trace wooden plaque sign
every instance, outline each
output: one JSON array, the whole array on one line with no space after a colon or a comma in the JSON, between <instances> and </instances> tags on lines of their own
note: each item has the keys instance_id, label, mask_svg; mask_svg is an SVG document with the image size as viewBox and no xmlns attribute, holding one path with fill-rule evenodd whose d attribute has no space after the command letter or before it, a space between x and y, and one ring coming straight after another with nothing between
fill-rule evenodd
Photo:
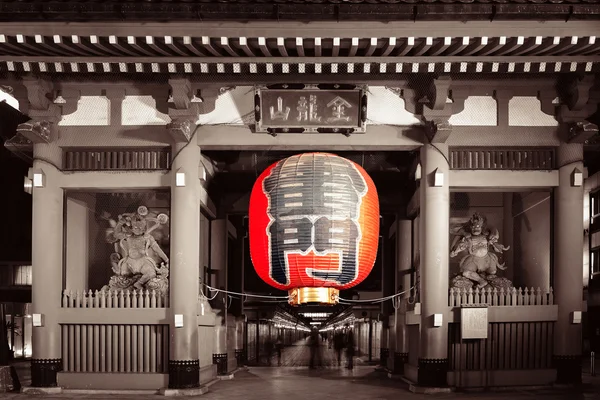
<instances>
[{"instance_id":1,"label":"wooden plaque sign","mask_svg":"<svg viewBox=\"0 0 600 400\"><path fill-rule=\"evenodd\" d=\"M488 339L488 308L479 306L477 307L461 307L461 339Z\"/></svg>"},{"instance_id":2,"label":"wooden plaque sign","mask_svg":"<svg viewBox=\"0 0 600 400\"><path fill-rule=\"evenodd\" d=\"M348 134L365 132L366 118L366 93L364 88L350 85L275 85L267 87L256 87L255 92L255 106L256 132L281 133L339 133Z\"/></svg>"}]
</instances>

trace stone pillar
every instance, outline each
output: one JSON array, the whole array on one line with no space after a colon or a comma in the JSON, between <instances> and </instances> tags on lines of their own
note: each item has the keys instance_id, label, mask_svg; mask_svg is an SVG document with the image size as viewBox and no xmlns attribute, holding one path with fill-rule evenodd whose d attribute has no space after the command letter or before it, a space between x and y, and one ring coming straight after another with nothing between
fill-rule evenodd
<instances>
[{"instance_id":1,"label":"stone pillar","mask_svg":"<svg viewBox=\"0 0 600 400\"><path fill-rule=\"evenodd\" d=\"M583 300L582 267L583 263L583 185L573 186L573 175L577 170L583 174L583 144L562 144L557 150L557 163L559 167L559 186L554 189L554 260L553 265L554 275L553 279L554 297L558 305L558 319L555 326L554 339L554 364L557 371L557 382L562 383L581 383L581 372L582 332L581 323L573 323L573 312L582 312Z\"/></svg>"},{"instance_id":2,"label":"stone pillar","mask_svg":"<svg viewBox=\"0 0 600 400\"><path fill-rule=\"evenodd\" d=\"M502 253L502 259L507 268L504 274L505 277L513 282L514 276L514 231L513 208L513 192L505 192L503 195L503 230L501 242L504 246L510 246L510 249Z\"/></svg>"},{"instance_id":3,"label":"stone pillar","mask_svg":"<svg viewBox=\"0 0 600 400\"><path fill-rule=\"evenodd\" d=\"M449 167L447 159L448 146L437 142L434 146L426 143L421 149L420 155L422 170L422 176L420 184L420 236L420 295L422 312L418 377L418 384L425 386L446 386L448 365L447 351L448 333L447 317L449 282ZM440 187L433 186L436 172L443 174L443 182ZM434 327L434 314L443 314L442 326Z\"/></svg>"},{"instance_id":4,"label":"stone pillar","mask_svg":"<svg viewBox=\"0 0 600 400\"><path fill-rule=\"evenodd\" d=\"M387 360L389 356L389 334L390 328L386 316L386 318L381 321L380 336L380 345L379 364L384 367L387 367Z\"/></svg>"},{"instance_id":5,"label":"stone pillar","mask_svg":"<svg viewBox=\"0 0 600 400\"><path fill-rule=\"evenodd\" d=\"M243 367L246 361L246 356L244 350L244 338L245 334L244 330L245 326L245 318L244 316L236 318L235 323L236 324L235 331L235 354L237 362L237 367Z\"/></svg>"},{"instance_id":6,"label":"stone pillar","mask_svg":"<svg viewBox=\"0 0 600 400\"><path fill-rule=\"evenodd\" d=\"M210 225L211 233L210 238L211 258L210 256L211 270L216 274L213 286L218 289L227 290L227 240L228 236L227 225L227 219L222 218L213 220ZM228 298L225 293L219 292L216 297L215 301L211 302L216 313L221 317L217 319L215 327L215 345L213 349L213 363L217 365L218 374L225 374L227 371L228 358L227 353L227 314L226 303Z\"/></svg>"},{"instance_id":7,"label":"stone pillar","mask_svg":"<svg viewBox=\"0 0 600 400\"><path fill-rule=\"evenodd\" d=\"M396 286L400 291L404 292L409 290L411 286L412 252L412 220L402 219L398 221L397 230L397 263ZM396 347L394 358L394 373L403 374L404 365L408 360L408 355L409 347L407 326L405 322L407 302L411 292L407 292L400 296L398 307L395 311Z\"/></svg>"},{"instance_id":8,"label":"stone pillar","mask_svg":"<svg viewBox=\"0 0 600 400\"><path fill-rule=\"evenodd\" d=\"M197 312L197 302L199 291L199 279L200 205L200 183L199 176L200 150L195 143L180 142L173 146L174 157L172 166L171 211L171 248L170 285L171 335L169 369L169 388L174 389L196 388L200 386ZM176 186L176 175L179 171L185 173L185 186ZM174 315L183 315L183 327L174 328Z\"/></svg>"},{"instance_id":9,"label":"stone pillar","mask_svg":"<svg viewBox=\"0 0 600 400\"><path fill-rule=\"evenodd\" d=\"M52 160L56 165L60 165L60 158L54 157L57 149L53 144L34 144L33 174L42 173L44 182L42 187L33 187L32 216L32 314L41 314L41 326L32 327L32 344L31 377L33 387L57 387L57 372L62 371L61 332L58 322L58 315L61 305L61 296L63 281L63 194L61 179L62 173L51 164L38 159Z\"/></svg>"}]
</instances>

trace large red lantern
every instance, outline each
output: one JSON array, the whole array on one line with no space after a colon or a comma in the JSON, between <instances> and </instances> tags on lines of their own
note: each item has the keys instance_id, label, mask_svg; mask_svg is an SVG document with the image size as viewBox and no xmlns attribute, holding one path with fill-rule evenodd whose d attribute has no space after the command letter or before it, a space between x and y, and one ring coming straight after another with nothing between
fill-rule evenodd
<instances>
[{"instance_id":1,"label":"large red lantern","mask_svg":"<svg viewBox=\"0 0 600 400\"><path fill-rule=\"evenodd\" d=\"M255 183L250 197L249 216L250 253L255 270L264 281L276 288L289 291L291 304L316 303L335 304L339 297L339 290L353 287L365 279L372 269L377 255L379 231L379 200L374 183L363 168L351 161L333 154L321 153L306 153L284 159L268 167L259 177Z\"/></svg>"}]
</instances>

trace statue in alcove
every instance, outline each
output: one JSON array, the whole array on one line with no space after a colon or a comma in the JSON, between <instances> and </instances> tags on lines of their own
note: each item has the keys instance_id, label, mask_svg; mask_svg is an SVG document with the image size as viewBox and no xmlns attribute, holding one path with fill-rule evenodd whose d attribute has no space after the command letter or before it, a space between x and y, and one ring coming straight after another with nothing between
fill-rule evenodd
<instances>
[{"instance_id":1,"label":"statue in alcove","mask_svg":"<svg viewBox=\"0 0 600 400\"><path fill-rule=\"evenodd\" d=\"M147 206L139 206L136 213L125 213L118 216L116 221L108 215L103 216L109 222L110 226L106 231L106 241L114 245L115 252L109 257L114 275L110 279L109 284L103 287L103 290L113 289L128 290L154 290L160 294L166 294L168 290L169 258L161 248L152 234L157 228L168 222L168 216L164 214L149 213Z\"/></svg>"},{"instance_id":2,"label":"statue in alcove","mask_svg":"<svg viewBox=\"0 0 600 400\"><path fill-rule=\"evenodd\" d=\"M510 246L505 246L499 243L499 234L496 228L488 228L485 217L476 212L466 223L458 225L451 230L451 234L455 235L451 250L450 256L455 257L464 251L468 252L459 262L460 273L452 279L451 286L455 288L483 288L488 287L509 289L513 287L512 282L506 278L497 276L497 271L506 269L504 263L500 263L497 255L509 250Z\"/></svg>"}]
</instances>

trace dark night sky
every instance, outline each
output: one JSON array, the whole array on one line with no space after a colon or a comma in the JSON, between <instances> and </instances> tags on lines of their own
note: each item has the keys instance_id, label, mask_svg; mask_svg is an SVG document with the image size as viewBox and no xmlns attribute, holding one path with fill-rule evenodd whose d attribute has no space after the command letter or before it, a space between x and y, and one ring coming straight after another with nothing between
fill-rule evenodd
<instances>
[{"instance_id":1,"label":"dark night sky","mask_svg":"<svg viewBox=\"0 0 600 400\"><path fill-rule=\"evenodd\" d=\"M27 174L29 165L4 147L4 141L14 135L17 119L23 115L12 112L13 108L7 110L8 105L0 103L0 192L2 209L0 213L0 261L31 261L31 219L32 200L31 196L23 191L23 179Z\"/></svg>"}]
</instances>

